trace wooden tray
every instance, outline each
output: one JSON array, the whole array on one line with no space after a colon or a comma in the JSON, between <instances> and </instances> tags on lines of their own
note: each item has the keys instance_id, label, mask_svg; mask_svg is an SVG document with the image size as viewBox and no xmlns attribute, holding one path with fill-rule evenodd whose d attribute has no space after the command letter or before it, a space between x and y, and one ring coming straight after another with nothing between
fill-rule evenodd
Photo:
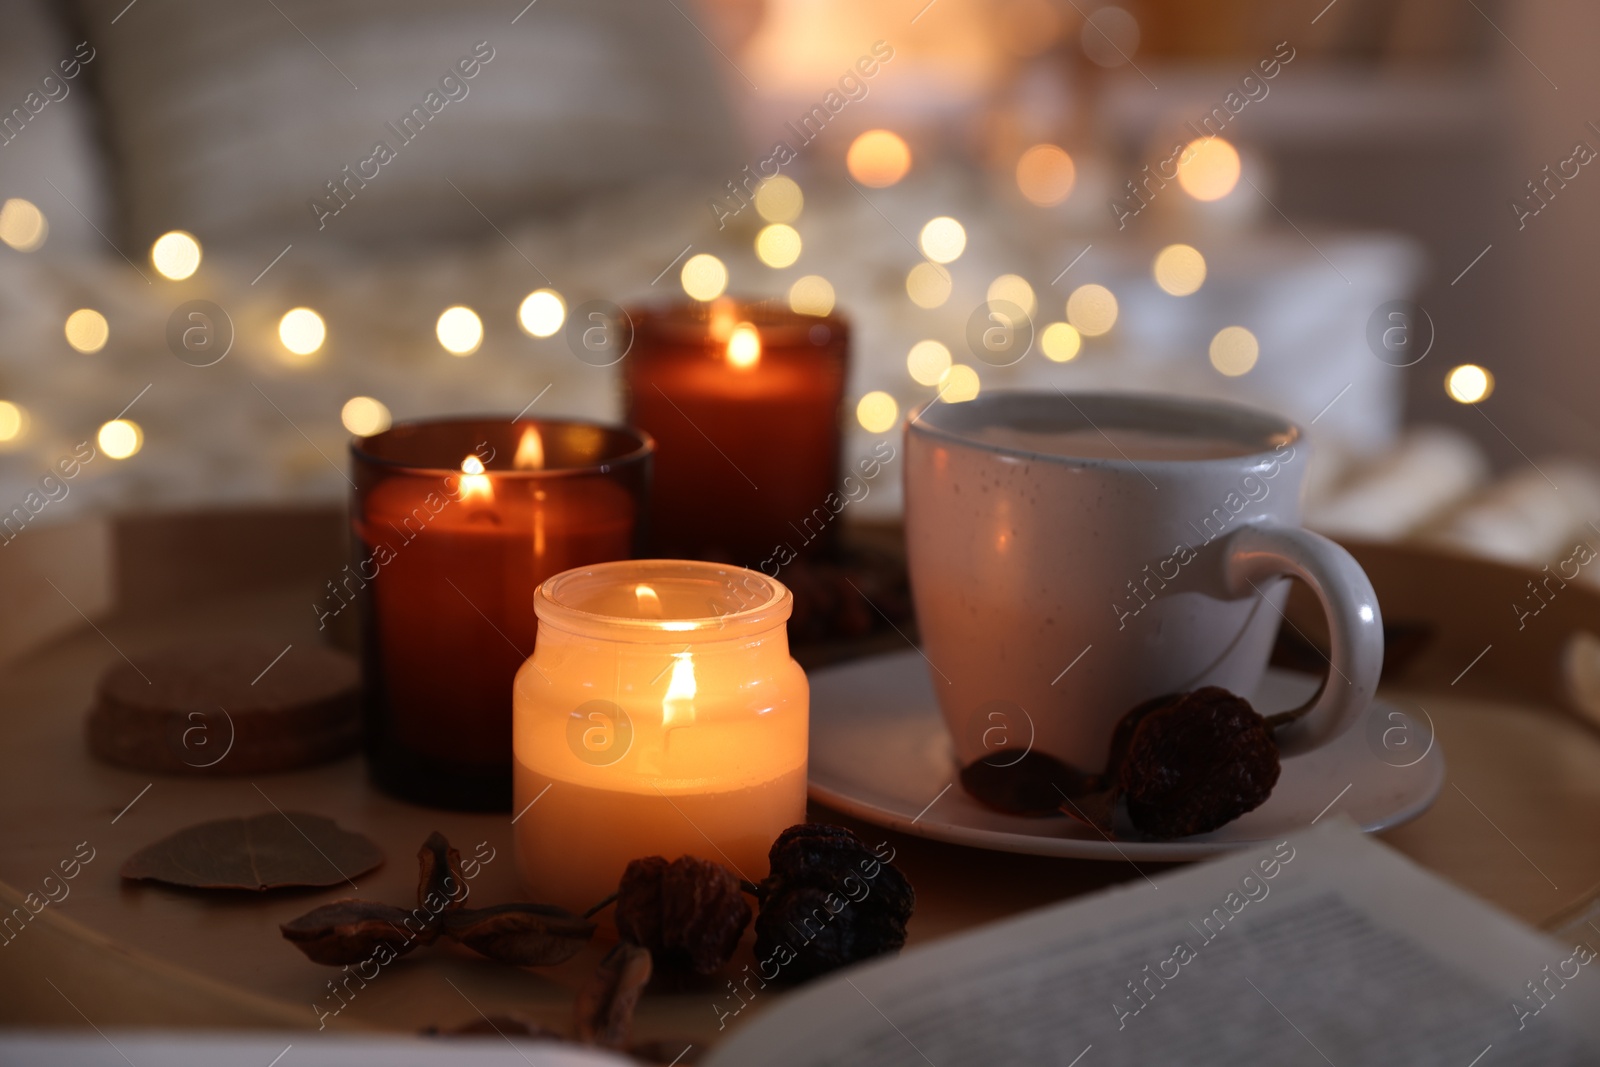
<instances>
[{"instance_id":1,"label":"wooden tray","mask_svg":"<svg viewBox=\"0 0 1600 1067\"><path fill-rule=\"evenodd\" d=\"M405 903L415 892L415 848L436 828L465 851L484 840L498 853L474 884L481 902L515 899L509 816L432 812L372 792L357 757L303 772L234 780L194 781L116 770L89 759L81 725L97 674L119 656L218 631L300 645L320 640L311 604L344 563L342 515L321 510L233 512L127 518L29 529L0 551L0 695L0 903L7 914L85 840L96 852L62 902L48 906L0 946L0 1022L15 1025L315 1028L336 971L310 963L278 936L277 924L351 890L217 895L119 883L117 868L134 849L202 818L296 808L323 813L372 836L389 854L385 866L358 880L360 896ZM1535 924L1580 907L1600 877L1600 739L1562 683L1562 656L1572 635L1600 624L1600 595L1570 583L1519 632L1510 604L1526 594L1526 572L1387 546L1355 546L1380 592L1386 618L1427 629L1429 641L1385 695L1426 709L1448 754L1449 779L1435 809L1385 839L1426 866ZM573 989L591 972L601 950L593 947L562 967L538 971L503 967L448 949L424 949L392 965L327 1021L330 1029L451 1027L514 1011L566 1031ZM852 826L872 843L887 838L919 893L912 944L1139 876L1131 866L982 852L894 834L818 809L815 816ZM716 1040L726 978L644 998L636 1030L640 1039L681 1038L702 1048ZM738 1019L741 1024L782 995L769 989ZM746 945L729 974L753 961Z\"/></svg>"}]
</instances>

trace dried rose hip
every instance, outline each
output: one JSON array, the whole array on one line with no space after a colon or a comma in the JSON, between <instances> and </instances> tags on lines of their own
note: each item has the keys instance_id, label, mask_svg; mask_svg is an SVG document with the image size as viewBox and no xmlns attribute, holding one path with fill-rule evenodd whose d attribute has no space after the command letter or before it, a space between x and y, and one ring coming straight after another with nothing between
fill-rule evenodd
<instances>
[{"instance_id":1,"label":"dried rose hip","mask_svg":"<svg viewBox=\"0 0 1600 1067\"><path fill-rule=\"evenodd\" d=\"M630 862L620 881L614 918L621 936L650 950L657 966L664 970L685 970L700 975L711 975L732 956L753 912L743 895L739 879L724 866L685 855L671 862L657 855Z\"/></svg>"},{"instance_id":2,"label":"dried rose hip","mask_svg":"<svg viewBox=\"0 0 1600 1067\"><path fill-rule=\"evenodd\" d=\"M905 944L906 924L914 910L915 893L901 872L845 828L820 824L801 824L783 831L769 853L770 873L760 886L762 906L756 921L756 954L759 961L772 961L783 981L800 981L824 974L851 963L899 950Z\"/></svg>"},{"instance_id":3,"label":"dried rose hip","mask_svg":"<svg viewBox=\"0 0 1600 1067\"><path fill-rule=\"evenodd\" d=\"M1277 746L1264 719L1243 699L1219 687L1204 687L1146 713L1135 728L1120 768L1120 790L1126 800L1130 819L1140 831L1158 837L1178 837L1209 832L1258 807L1270 795L1280 770Z\"/></svg>"}]
</instances>

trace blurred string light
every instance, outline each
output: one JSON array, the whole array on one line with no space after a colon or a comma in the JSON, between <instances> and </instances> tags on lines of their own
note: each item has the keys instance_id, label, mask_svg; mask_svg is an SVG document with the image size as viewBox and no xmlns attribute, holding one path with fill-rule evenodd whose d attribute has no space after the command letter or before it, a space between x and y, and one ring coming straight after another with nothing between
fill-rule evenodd
<instances>
[{"instance_id":1,"label":"blurred string light","mask_svg":"<svg viewBox=\"0 0 1600 1067\"><path fill-rule=\"evenodd\" d=\"M1158 286L1167 293L1176 296L1188 296L1199 290L1207 277L1207 262L1198 250L1186 244L1173 244L1162 249L1153 260L1152 272Z\"/></svg>"},{"instance_id":2,"label":"blurred string light","mask_svg":"<svg viewBox=\"0 0 1600 1067\"><path fill-rule=\"evenodd\" d=\"M1060 363L1068 362L1076 358L1081 349L1082 344L1080 332L1070 324L1063 322L1055 322L1045 327L1040 336L1041 350L1048 359Z\"/></svg>"},{"instance_id":3,"label":"blurred string light","mask_svg":"<svg viewBox=\"0 0 1600 1067\"><path fill-rule=\"evenodd\" d=\"M81 353L92 354L100 351L106 344L109 338L109 325L103 314L96 310L88 308L82 308L71 313L66 320L64 327L65 338L71 347Z\"/></svg>"},{"instance_id":4,"label":"blurred string light","mask_svg":"<svg viewBox=\"0 0 1600 1067\"><path fill-rule=\"evenodd\" d=\"M298 357L310 357L321 348L326 338L326 324L316 311L306 307L297 307L285 313L280 320L278 329L279 339L287 351Z\"/></svg>"},{"instance_id":5,"label":"blurred string light","mask_svg":"<svg viewBox=\"0 0 1600 1067\"><path fill-rule=\"evenodd\" d=\"M850 176L862 184L875 188L889 187L900 181L910 169L912 158L910 149L902 138L888 130L876 129L859 134L852 142L847 152L846 165Z\"/></svg>"},{"instance_id":6,"label":"blurred string light","mask_svg":"<svg viewBox=\"0 0 1600 1067\"><path fill-rule=\"evenodd\" d=\"M1179 158L1177 172L1179 184L1189 195L1200 201L1215 201L1231 193L1241 177L1241 164L1239 154L1229 142L1219 137L1206 137L1191 141Z\"/></svg>"},{"instance_id":7,"label":"blurred string light","mask_svg":"<svg viewBox=\"0 0 1600 1067\"><path fill-rule=\"evenodd\" d=\"M987 288L986 299L989 303L1006 301L1022 309L1025 314L1031 318L1037 309L1037 301L1033 288L1023 277L1013 274L1005 274L994 279Z\"/></svg>"},{"instance_id":8,"label":"blurred string light","mask_svg":"<svg viewBox=\"0 0 1600 1067\"><path fill-rule=\"evenodd\" d=\"M0 205L0 241L19 252L32 252L43 245L48 235L48 223L41 210L30 201L19 198L10 198Z\"/></svg>"},{"instance_id":9,"label":"blurred string light","mask_svg":"<svg viewBox=\"0 0 1600 1067\"><path fill-rule=\"evenodd\" d=\"M917 306L927 309L937 308L945 303L951 294L952 282L950 274L944 267L928 262L922 262L913 267L907 276L906 289L909 297Z\"/></svg>"},{"instance_id":10,"label":"blurred string light","mask_svg":"<svg viewBox=\"0 0 1600 1067\"><path fill-rule=\"evenodd\" d=\"M1473 364L1463 364L1452 369L1446 376L1445 385L1448 395L1459 404L1476 404L1486 399L1492 394L1494 387L1494 376L1483 367Z\"/></svg>"},{"instance_id":11,"label":"blurred string light","mask_svg":"<svg viewBox=\"0 0 1600 1067\"><path fill-rule=\"evenodd\" d=\"M459 357L469 356L478 350L483 338L483 325L478 315L468 307L457 305L447 309L437 318L436 335L441 345L450 353Z\"/></svg>"},{"instance_id":12,"label":"blurred string light","mask_svg":"<svg viewBox=\"0 0 1600 1067\"><path fill-rule=\"evenodd\" d=\"M1019 159L1016 168L1016 179L1020 191L1025 198L1037 206L1046 207L1060 203L1069 196L1075 184L1076 170L1074 162L1065 150L1053 144L1038 144L1026 150Z\"/></svg>"},{"instance_id":13,"label":"blurred string light","mask_svg":"<svg viewBox=\"0 0 1600 1067\"><path fill-rule=\"evenodd\" d=\"M794 264L801 254L802 242L799 233L792 227L783 223L773 223L762 228L757 235L755 243L756 254L764 265L777 269L785 268Z\"/></svg>"},{"instance_id":14,"label":"blurred string light","mask_svg":"<svg viewBox=\"0 0 1600 1067\"><path fill-rule=\"evenodd\" d=\"M943 376L939 384L939 399L951 403L968 401L976 398L980 390L980 381L976 371L970 366L963 364L954 364Z\"/></svg>"},{"instance_id":15,"label":"blurred string light","mask_svg":"<svg viewBox=\"0 0 1600 1067\"><path fill-rule=\"evenodd\" d=\"M24 410L13 402L0 400L0 442L12 442L20 436L25 426L26 418Z\"/></svg>"},{"instance_id":16,"label":"blurred string light","mask_svg":"<svg viewBox=\"0 0 1600 1067\"><path fill-rule=\"evenodd\" d=\"M688 296L698 301L712 301L726 290L729 278L728 271L723 262L714 255L701 253L690 258L683 266L680 276L682 286Z\"/></svg>"},{"instance_id":17,"label":"blurred string light","mask_svg":"<svg viewBox=\"0 0 1600 1067\"><path fill-rule=\"evenodd\" d=\"M834 288L827 279L819 275L807 275L795 280L789 291L789 301L791 309L798 314L818 316L826 316L832 311L836 300Z\"/></svg>"},{"instance_id":18,"label":"blurred string light","mask_svg":"<svg viewBox=\"0 0 1600 1067\"><path fill-rule=\"evenodd\" d=\"M111 458L119 460L129 458L138 452L142 447L144 436L141 428L135 422L125 419L114 419L103 424L97 434L97 441L100 451Z\"/></svg>"},{"instance_id":19,"label":"blurred string light","mask_svg":"<svg viewBox=\"0 0 1600 1067\"><path fill-rule=\"evenodd\" d=\"M1099 336L1109 332L1115 324L1118 316L1118 303L1113 293L1104 286L1091 283L1079 287L1071 293L1066 304L1066 314L1068 323L1084 336Z\"/></svg>"},{"instance_id":20,"label":"blurred string light","mask_svg":"<svg viewBox=\"0 0 1600 1067\"><path fill-rule=\"evenodd\" d=\"M922 340L913 345L907 356L907 368L912 379L920 385L929 386L937 386L952 365L951 353L945 345L935 340Z\"/></svg>"},{"instance_id":21,"label":"blurred string light","mask_svg":"<svg viewBox=\"0 0 1600 1067\"><path fill-rule=\"evenodd\" d=\"M1214 368L1225 376L1236 377L1246 374L1256 365L1259 355L1259 342L1252 332L1241 326L1230 326L1222 329L1213 338L1209 347L1209 359Z\"/></svg>"},{"instance_id":22,"label":"blurred string light","mask_svg":"<svg viewBox=\"0 0 1600 1067\"><path fill-rule=\"evenodd\" d=\"M347 431L357 436L370 436L388 429L392 423L391 413L386 405L372 397L364 396L355 396L346 401L341 410L341 422Z\"/></svg>"},{"instance_id":23,"label":"blurred string light","mask_svg":"<svg viewBox=\"0 0 1600 1067\"><path fill-rule=\"evenodd\" d=\"M871 433L883 433L893 428L898 419L898 404L891 395L883 391L873 391L864 395L858 402L856 412L858 421L863 428Z\"/></svg>"},{"instance_id":24,"label":"blurred string light","mask_svg":"<svg viewBox=\"0 0 1600 1067\"><path fill-rule=\"evenodd\" d=\"M543 288L528 294L521 303L518 312L518 321L522 330L533 337L544 338L552 336L560 330L566 318L566 306L560 294L553 289Z\"/></svg>"},{"instance_id":25,"label":"blurred string light","mask_svg":"<svg viewBox=\"0 0 1600 1067\"><path fill-rule=\"evenodd\" d=\"M1140 43L1140 29L1136 18L1127 11L1115 6L1105 6L1096 10L1085 19L1081 32L1080 43L1085 56L1098 65L1108 68L1114 68L1130 62Z\"/></svg>"},{"instance_id":26,"label":"blurred string light","mask_svg":"<svg viewBox=\"0 0 1600 1067\"><path fill-rule=\"evenodd\" d=\"M199 242L190 233L175 230L162 235L153 244L151 250L151 262L159 274L171 280L185 280L196 272L201 262L202 252Z\"/></svg>"},{"instance_id":27,"label":"blurred string light","mask_svg":"<svg viewBox=\"0 0 1600 1067\"><path fill-rule=\"evenodd\" d=\"M754 204L759 215L769 223L792 223L801 213L804 201L802 190L794 180L784 175L779 175L763 182L755 191Z\"/></svg>"},{"instance_id":28,"label":"blurred string light","mask_svg":"<svg viewBox=\"0 0 1600 1067\"><path fill-rule=\"evenodd\" d=\"M961 223L952 217L941 216L932 219L924 225L919 235L919 247L927 258L938 264L948 264L959 258L964 251L967 243L967 234Z\"/></svg>"}]
</instances>

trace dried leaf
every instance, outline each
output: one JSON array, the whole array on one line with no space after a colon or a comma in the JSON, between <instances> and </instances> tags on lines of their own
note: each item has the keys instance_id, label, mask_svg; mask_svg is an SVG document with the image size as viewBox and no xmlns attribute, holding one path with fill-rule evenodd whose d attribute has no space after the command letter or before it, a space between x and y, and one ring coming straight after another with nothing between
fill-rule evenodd
<instances>
[{"instance_id":1,"label":"dried leaf","mask_svg":"<svg viewBox=\"0 0 1600 1067\"><path fill-rule=\"evenodd\" d=\"M404 909L378 902L353 899L344 899L319 907L279 927L284 936L314 962L336 966L357 963L372 958L382 945L388 945L394 956L404 955L418 944L433 940L427 928L414 931L405 926L408 920L415 922L412 915Z\"/></svg>"},{"instance_id":2,"label":"dried leaf","mask_svg":"<svg viewBox=\"0 0 1600 1067\"><path fill-rule=\"evenodd\" d=\"M652 969L650 952L643 947L624 941L618 943L602 960L592 977L578 992L575 1005L575 1028L579 1039L588 1044L619 1049L627 1044L637 1003L650 978Z\"/></svg>"},{"instance_id":3,"label":"dried leaf","mask_svg":"<svg viewBox=\"0 0 1600 1067\"><path fill-rule=\"evenodd\" d=\"M232 818L206 822L182 829L136 852L123 864L120 874L125 879L154 881L195 888L264 890L289 887L324 887L346 882L379 866L385 858L380 848L366 836L340 828L332 819L303 812L275 812L247 818Z\"/></svg>"},{"instance_id":4,"label":"dried leaf","mask_svg":"<svg viewBox=\"0 0 1600 1067\"><path fill-rule=\"evenodd\" d=\"M462 872L459 851L451 846L443 835L436 831L428 837L418 854L419 867L418 902L420 906L436 911L460 907L467 897L466 880ZM449 901L442 908L429 903L430 895L437 901Z\"/></svg>"},{"instance_id":5,"label":"dried leaf","mask_svg":"<svg viewBox=\"0 0 1600 1067\"><path fill-rule=\"evenodd\" d=\"M441 916L445 933L474 951L497 961L524 966L549 966L568 960L590 941L596 925L559 907L538 904L508 903L481 909L461 908L447 911Z\"/></svg>"}]
</instances>

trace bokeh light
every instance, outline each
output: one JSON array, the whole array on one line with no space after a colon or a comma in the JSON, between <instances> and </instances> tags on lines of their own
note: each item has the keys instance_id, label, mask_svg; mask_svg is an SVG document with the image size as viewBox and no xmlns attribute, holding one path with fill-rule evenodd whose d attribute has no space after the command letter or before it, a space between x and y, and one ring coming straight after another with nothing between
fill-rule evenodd
<instances>
[{"instance_id":1,"label":"bokeh light","mask_svg":"<svg viewBox=\"0 0 1600 1067\"><path fill-rule=\"evenodd\" d=\"M151 247L151 261L158 273L171 280L184 280L193 275L199 267L202 257L201 244L190 234L183 231L171 231L158 238Z\"/></svg>"},{"instance_id":2,"label":"bokeh light","mask_svg":"<svg viewBox=\"0 0 1600 1067\"><path fill-rule=\"evenodd\" d=\"M321 316L311 308L297 307L282 315L278 329L280 341L289 352L300 357L310 356L320 349L326 339L326 325Z\"/></svg>"},{"instance_id":3,"label":"bokeh light","mask_svg":"<svg viewBox=\"0 0 1600 1067\"><path fill-rule=\"evenodd\" d=\"M379 433L389 428L392 422L391 414L386 405L372 397L364 396L355 396L346 401L341 410L341 421L346 430L355 435L364 437Z\"/></svg>"},{"instance_id":4,"label":"bokeh light","mask_svg":"<svg viewBox=\"0 0 1600 1067\"><path fill-rule=\"evenodd\" d=\"M65 321L64 332L67 341L72 348L81 353L94 353L100 351L106 344L109 338L109 325L103 314L94 309L82 308L71 313Z\"/></svg>"},{"instance_id":5,"label":"bokeh light","mask_svg":"<svg viewBox=\"0 0 1600 1067\"><path fill-rule=\"evenodd\" d=\"M778 175L762 183L756 190L754 204L759 215L769 223L791 223L801 214L804 198L800 186L792 179L783 175Z\"/></svg>"},{"instance_id":6,"label":"bokeh light","mask_svg":"<svg viewBox=\"0 0 1600 1067\"><path fill-rule=\"evenodd\" d=\"M143 442L142 429L133 421L125 419L116 419L102 424L97 434L97 441L100 451L113 459L123 459L131 457L141 449Z\"/></svg>"},{"instance_id":7,"label":"bokeh light","mask_svg":"<svg viewBox=\"0 0 1600 1067\"><path fill-rule=\"evenodd\" d=\"M998 301L1006 301L1020 308L1031 318L1037 309L1037 300L1032 286L1021 276L1013 274L1004 274L991 281L986 294L986 300L991 303Z\"/></svg>"},{"instance_id":8,"label":"bokeh light","mask_svg":"<svg viewBox=\"0 0 1600 1067\"><path fill-rule=\"evenodd\" d=\"M1173 244L1162 249L1153 260L1152 272L1158 286L1167 293L1176 296L1188 296L1200 289L1207 275L1207 266L1204 257L1197 249L1185 244Z\"/></svg>"},{"instance_id":9,"label":"bokeh light","mask_svg":"<svg viewBox=\"0 0 1600 1067\"><path fill-rule=\"evenodd\" d=\"M798 314L818 316L827 316L832 310L836 302L835 290L827 279L819 275L807 275L795 280L789 291L789 301L791 309Z\"/></svg>"},{"instance_id":10,"label":"bokeh light","mask_svg":"<svg viewBox=\"0 0 1600 1067\"><path fill-rule=\"evenodd\" d=\"M872 391L863 396L857 404L856 412L858 421L863 428L871 433L883 433L894 427L898 419L898 404L891 395L883 391Z\"/></svg>"},{"instance_id":11,"label":"bokeh light","mask_svg":"<svg viewBox=\"0 0 1600 1067\"><path fill-rule=\"evenodd\" d=\"M949 272L939 265L923 262L912 268L907 277L906 286L908 296L917 306L927 309L939 307L948 300L952 289L952 281Z\"/></svg>"},{"instance_id":12,"label":"bokeh light","mask_svg":"<svg viewBox=\"0 0 1600 1067\"><path fill-rule=\"evenodd\" d=\"M937 386L952 365L951 353L945 345L935 340L922 340L913 345L907 356L907 367L912 379L922 386Z\"/></svg>"},{"instance_id":13,"label":"bokeh light","mask_svg":"<svg viewBox=\"0 0 1600 1067\"><path fill-rule=\"evenodd\" d=\"M1112 329L1118 317L1118 303L1113 293L1104 286L1091 283L1079 287L1070 294L1066 306L1067 320L1081 335L1093 337L1103 335Z\"/></svg>"},{"instance_id":14,"label":"bokeh light","mask_svg":"<svg viewBox=\"0 0 1600 1067\"><path fill-rule=\"evenodd\" d=\"M1215 201L1231 193L1240 179L1241 165L1239 154L1229 142L1219 137L1206 137L1191 141L1179 158L1177 172L1179 184L1190 195L1200 201Z\"/></svg>"},{"instance_id":15,"label":"bokeh light","mask_svg":"<svg viewBox=\"0 0 1600 1067\"><path fill-rule=\"evenodd\" d=\"M705 252L691 257L684 265L680 275L681 283L687 295L698 301L712 301L726 290L729 278L727 267L715 256Z\"/></svg>"},{"instance_id":16,"label":"bokeh light","mask_svg":"<svg viewBox=\"0 0 1600 1067\"><path fill-rule=\"evenodd\" d=\"M1229 326L1219 331L1212 339L1209 349L1209 359L1214 368L1224 375L1231 377L1243 376L1256 365L1259 355L1259 342L1252 332L1241 326Z\"/></svg>"},{"instance_id":17,"label":"bokeh light","mask_svg":"<svg viewBox=\"0 0 1600 1067\"><path fill-rule=\"evenodd\" d=\"M955 364L945 374L939 384L939 399L951 403L968 401L976 398L980 390L980 382L977 372L970 366L963 364Z\"/></svg>"},{"instance_id":18,"label":"bokeh light","mask_svg":"<svg viewBox=\"0 0 1600 1067\"><path fill-rule=\"evenodd\" d=\"M1473 364L1463 364L1452 369L1446 376L1445 384L1448 395L1459 404L1476 404L1486 399L1492 394L1494 387L1494 376L1483 367Z\"/></svg>"},{"instance_id":19,"label":"bokeh light","mask_svg":"<svg viewBox=\"0 0 1600 1067\"><path fill-rule=\"evenodd\" d=\"M1030 202L1039 206L1050 206L1063 202L1070 194L1076 181L1076 169L1073 160L1065 150L1053 144L1038 144L1026 150L1019 159L1016 168L1016 178L1020 192Z\"/></svg>"},{"instance_id":20,"label":"bokeh light","mask_svg":"<svg viewBox=\"0 0 1600 1067\"><path fill-rule=\"evenodd\" d=\"M1045 356L1052 361L1060 363L1068 362L1076 358L1081 349L1082 344L1080 332L1070 324L1063 322L1055 322L1045 327L1040 336L1040 346Z\"/></svg>"},{"instance_id":21,"label":"bokeh light","mask_svg":"<svg viewBox=\"0 0 1600 1067\"><path fill-rule=\"evenodd\" d=\"M528 294L521 303L518 312L518 323L525 333L538 338L546 338L552 336L560 330L566 318L566 306L560 294L553 289L543 288Z\"/></svg>"},{"instance_id":22,"label":"bokeh light","mask_svg":"<svg viewBox=\"0 0 1600 1067\"><path fill-rule=\"evenodd\" d=\"M48 236L48 223L41 210L30 201L19 198L10 198L0 205L0 241L19 252L31 252L42 246Z\"/></svg>"},{"instance_id":23,"label":"bokeh light","mask_svg":"<svg viewBox=\"0 0 1600 1067\"><path fill-rule=\"evenodd\" d=\"M20 436L25 426L26 416L22 408L13 402L0 400L0 442L12 442Z\"/></svg>"},{"instance_id":24,"label":"bokeh light","mask_svg":"<svg viewBox=\"0 0 1600 1067\"><path fill-rule=\"evenodd\" d=\"M911 152L905 141L891 131L878 129L862 133L853 140L847 152L846 163L849 174L858 182L873 188L889 187L901 180L909 170L912 162Z\"/></svg>"},{"instance_id":25,"label":"bokeh light","mask_svg":"<svg viewBox=\"0 0 1600 1067\"><path fill-rule=\"evenodd\" d=\"M478 350L483 338L483 327L481 319L471 308L458 305L447 309L437 318L436 335L440 343L448 352L459 357L469 356Z\"/></svg>"},{"instance_id":26,"label":"bokeh light","mask_svg":"<svg viewBox=\"0 0 1600 1067\"><path fill-rule=\"evenodd\" d=\"M1081 30L1080 41L1084 55L1099 66L1110 68L1117 67L1129 62L1139 46L1141 34L1137 19L1127 11L1115 6L1105 6L1097 9L1085 19Z\"/></svg>"},{"instance_id":27,"label":"bokeh light","mask_svg":"<svg viewBox=\"0 0 1600 1067\"><path fill-rule=\"evenodd\" d=\"M801 255L802 243L799 233L792 227L783 223L775 223L762 228L755 240L756 254L763 264L776 269L780 269L793 265Z\"/></svg>"},{"instance_id":28,"label":"bokeh light","mask_svg":"<svg viewBox=\"0 0 1600 1067\"><path fill-rule=\"evenodd\" d=\"M960 222L948 216L939 216L924 224L919 236L919 246L924 255L935 263L946 264L954 261L962 255L967 243L966 231Z\"/></svg>"}]
</instances>

